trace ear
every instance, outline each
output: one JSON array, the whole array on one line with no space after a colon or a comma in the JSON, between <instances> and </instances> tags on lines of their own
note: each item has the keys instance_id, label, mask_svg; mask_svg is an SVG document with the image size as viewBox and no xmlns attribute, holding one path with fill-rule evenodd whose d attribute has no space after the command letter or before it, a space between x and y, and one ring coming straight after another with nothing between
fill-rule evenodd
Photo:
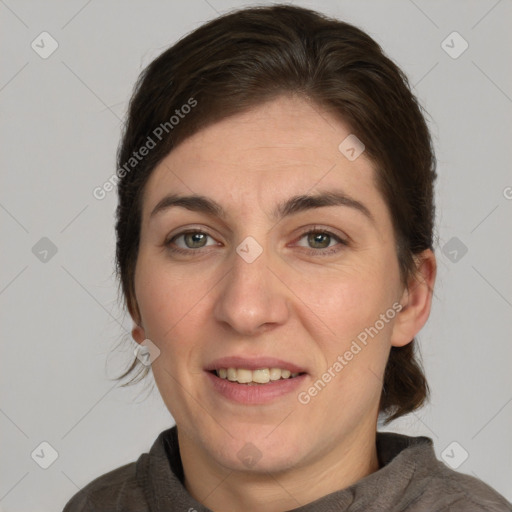
<instances>
[{"instance_id":1,"label":"ear","mask_svg":"<svg viewBox=\"0 0 512 512\"><path fill-rule=\"evenodd\" d=\"M141 344L146 338L145 331L143 327L135 323L134 324L134 325L131 332L132 332L132 337L137 343Z\"/></svg>"},{"instance_id":2,"label":"ear","mask_svg":"<svg viewBox=\"0 0 512 512\"><path fill-rule=\"evenodd\" d=\"M145 331L143 327L140 313L137 302L134 298L127 301L127 307L130 315L134 324L131 332L133 340L140 344L146 339Z\"/></svg>"},{"instance_id":3,"label":"ear","mask_svg":"<svg viewBox=\"0 0 512 512\"><path fill-rule=\"evenodd\" d=\"M392 346L401 347L411 342L427 321L430 313L437 267L435 255L432 250L428 249L415 256L416 266L415 274L410 278L403 292L400 302L402 308L396 317L391 338L391 342Z\"/></svg>"}]
</instances>

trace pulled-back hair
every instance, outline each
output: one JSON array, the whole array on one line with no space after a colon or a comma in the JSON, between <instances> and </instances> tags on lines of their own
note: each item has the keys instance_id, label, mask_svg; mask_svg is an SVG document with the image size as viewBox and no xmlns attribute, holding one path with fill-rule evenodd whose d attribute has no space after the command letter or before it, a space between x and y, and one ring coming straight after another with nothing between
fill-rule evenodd
<instances>
[{"instance_id":1,"label":"pulled-back hair","mask_svg":"<svg viewBox=\"0 0 512 512\"><path fill-rule=\"evenodd\" d=\"M394 229L401 278L405 284L416 275L415 255L433 246L435 158L429 132L421 108L411 90L406 76L383 52L379 45L363 31L348 23L327 17L311 10L287 5L275 5L237 10L212 20L190 33L160 55L143 70L135 87L117 157L118 190L116 268L126 307L134 319L141 318L135 297L134 280L140 237L143 190L148 178L157 165L176 145L202 128L283 95L297 95L326 108L346 124L365 145L365 155L374 163L377 185L389 209ZM392 347L385 372L380 407L388 422L420 407L428 397L429 389L417 356L414 339L403 347ZM134 374L131 382L139 381L149 370L136 359L118 379ZM149 148L142 159L135 160L133 154L144 147Z\"/></svg>"}]
</instances>

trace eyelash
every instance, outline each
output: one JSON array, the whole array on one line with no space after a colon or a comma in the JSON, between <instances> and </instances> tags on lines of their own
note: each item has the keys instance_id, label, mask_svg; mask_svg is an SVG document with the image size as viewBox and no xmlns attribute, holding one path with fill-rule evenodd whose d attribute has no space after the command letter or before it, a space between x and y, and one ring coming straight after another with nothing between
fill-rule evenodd
<instances>
[{"instance_id":1,"label":"eyelash","mask_svg":"<svg viewBox=\"0 0 512 512\"><path fill-rule=\"evenodd\" d=\"M183 249L179 247L172 247L171 244L180 237L189 234L201 234L213 238L209 233L198 229L194 229L181 232L175 235L170 239L165 241L164 245L170 252L185 255L190 255L193 253L203 253L205 248L193 249ZM316 227L312 229L309 228L302 232L296 241L300 240L307 235L314 234L320 234L329 236L331 239L335 239L341 246L348 246L348 242L329 230ZM334 247L328 247L321 249L311 249L303 251L310 256L326 256L334 254L340 251L341 248L336 249Z\"/></svg>"}]
</instances>

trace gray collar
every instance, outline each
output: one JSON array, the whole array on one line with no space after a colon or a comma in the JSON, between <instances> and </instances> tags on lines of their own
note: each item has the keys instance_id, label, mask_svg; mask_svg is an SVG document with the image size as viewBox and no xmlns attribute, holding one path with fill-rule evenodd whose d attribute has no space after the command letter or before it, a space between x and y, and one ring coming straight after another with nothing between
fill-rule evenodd
<instances>
[{"instance_id":1,"label":"gray collar","mask_svg":"<svg viewBox=\"0 0 512 512\"><path fill-rule=\"evenodd\" d=\"M377 432L376 443L380 469L348 487L327 495L311 503L295 508L292 512L324 512L401 510L405 509L422 494L442 463L436 459L432 440L427 437L413 437L387 432ZM145 491L147 501L152 504L152 512L183 512L193 508L198 512L212 512L191 497L183 484L183 472L177 436L177 427L173 426L159 435L148 454L144 454L138 461L136 471L138 482Z\"/></svg>"}]
</instances>

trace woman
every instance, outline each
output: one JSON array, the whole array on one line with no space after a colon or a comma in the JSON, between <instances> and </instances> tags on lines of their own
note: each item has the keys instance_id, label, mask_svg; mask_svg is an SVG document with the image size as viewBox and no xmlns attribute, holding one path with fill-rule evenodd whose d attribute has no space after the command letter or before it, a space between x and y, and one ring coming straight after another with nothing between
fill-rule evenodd
<instances>
[{"instance_id":1,"label":"woman","mask_svg":"<svg viewBox=\"0 0 512 512\"><path fill-rule=\"evenodd\" d=\"M176 511L384 511L500 511L511 510L511 504L481 481L453 471L436 459L430 438L376 432L379 415L389 422L422 406L429 388L415 355L414 338L429 316L436 271L433 243L435 159L426 122L403 74L367 34L350 25L295 6L277 6L240 10L207 23L171 47L148 66L137 83L118 156L117 266L126 306L134 321L133 339L146 349L123 376L151 367L157 386L177 426L161 433L148 454L89 483L63 510Z\"/></svg>"}]
</instances>

